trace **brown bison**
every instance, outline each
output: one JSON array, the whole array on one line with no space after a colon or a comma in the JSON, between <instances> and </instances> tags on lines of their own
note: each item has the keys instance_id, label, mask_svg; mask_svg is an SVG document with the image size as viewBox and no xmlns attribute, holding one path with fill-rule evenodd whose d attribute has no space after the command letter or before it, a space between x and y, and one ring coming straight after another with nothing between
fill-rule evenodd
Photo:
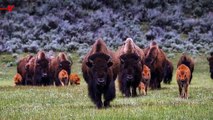
<instances>
[{"instance_id":1,"label":"brown bison","mask_svg":"<svg viewBox=\"0 0 213 120\"><path fill-rule=\"evenodd\" d=\"M27 55L27 56L19 60L19 62L17 64L17 73L21 75L22 79L22 83L21 81L20 85L27 85L28 84L27 80L26 76L27 78L27 71L25 67L26 65L33 56L31 55Z\"/></svg>"},{"instance_id":2,"label":"brown bison","mask_svg":"<svg viewBox=\"0 0 213 120\"><path fill-rule=\"evenodd\" d=\"M211 77L213 80L213 52L212 51L210 55L212 55L206 59L208 60L210 69Z\"/></svg>"},{"instance_id":3,"label":"brown bison","mask_svg":"<svg viewBox=\"0 0 213 120\"><path fill-rule=\"evenodd\" d=\"M149 67L145 65L143 65L142 78L141 82L144 84L145 88L145 92L146 94L143 95L147 95L148 86L149 86L150 81L151 77L151 73Z\"/></svg>"},{"instance_id":4,"label":"brown bison","mask_svg":"<svg viewBox=\"0 0 213 120\"><path fill-rule=\"evenodd\" d=\"M68 81L69 79L67 71L62 69L59 73L58 76L58 78L62 86L64 86L64 83L67 83L64 81Z\"/></svg>"},{"instance_id":5,"label":"brown bison","mask_svg":"<svg viewBox=\"0 0 213 120\"><path fill-rule=\"evenodd\" d=\"M55 85L58 86L62 85L62 84L58 77L59 72L63 69L64 70L68 73L68 77L69 76L71 72L71 68L72 62L68 59L66 54L64 53L59 53L57 57L51 59L50 62L49 71L51 82L52 85L55 81ZM64 85L68 85L69 84L69 80L68 79L64 81L63 82Z\"/></svg>"},{"instance_id":6,"label":"brown bison","mask_svg":"<svg viewBox=\"0 0 213 120\"><path fill-rule=\"evenodd\" d=\"M174 67L173 66L172 62L167 59L166 58L164 69L164 73L163 82L166 84L170 84L172 80L173 72Z\"/></svg>"},{"instance_id":7,"label":"brown bison","mask_svg":"<svg viewBox=\"0 0 213 120\"><path fill-rule=\"evenodd\" d=\"M80 78L76 73L72 73L69 78L70 79L70 83L71 85L74 84L79 85L80 83Z\"/></svg>"},{"instance_id":8,"label":"brown bison","mask_svg":"<svg viewBox=\"0 0 213 120\"><path fill-rule=\"evenodd\" d=\"M120 58L119 65L119 71L118 78L120 91L127 97L132 96L137 96L137 92L136 90L140 82L142 77L141 73L143 68L144 58L144 54L142 50L135 44L131 38L127 38L125 42L124 41L124 45L119 48L116 53L117 57Z\"/></svg>"},{"instance_id":9,"label":"brown bison","mask_svg":"<svg viewBox=\"0 0 213 120\"><path fill-rule=\"evenodd\" d=\"M27 70L26 75L26 81L27 85L36 85L36 80L35 82L33 78L34 74L35 61L35 57L32 57L25 66L26 72Z\"/></svg>"},{"instance_id":10,"label":"brown bison","mask_svg":"<svg viewBox=\"0 0 213 120\"><path fill-rule=\"evenodd\" d=\"M103 40L97 40L93 45L91 50L86 54L83 60L82 67L82 71L84 79L88 85L88 93L92 101L96 104L97 108L102 108L103 104L105 108L110 106L110 101L112 101L115 97L115 84L114 82L116 78L117 74L115 68L116 68L115 63L115 58L113 54L107 47ZM102 103L102 96L103 94L104 102L105 103Z\"/></svg>"},{"instance_id":11,"label":"brown bison","mask_svg":"<svg viewBox=\"0 0 213 120\"><path fill-rule=\"evenodd\" d=\"M160 84L163 79L165 62L166 61L166 57L163 51L159 48L157 43L153 41L148 48L145 49L145 64L150 68L151 72L151 76L150 85L151 89L157 89L161 88L161 84Z\"/></svg>"},{"instance_id":12,"label":"brown bison","mask_svg":"<svg viewBox=\"0 0 213 120\"><path fill-rule=\"evenodd\" d=\"M181 98L185 98L188 99L188 88L191 75L191 71L190 70L186 65L182 64L178 66L176 73L176 78L179 88L179 94Z\"/></svg>"},{"instance_id":13,"label":"brown bison","mask_svg":"<svg viewBox=\"0 0 213 120\"><path fill-rule=\"evenodd\" d=\"M186 55L187 54L182 54L182 55L179 60L177 66L177 67L182 64L186 65L189 69L190 69L191 73L189 84L191 83L192 76L194 69L194 63L193 59Z\"/></svg>"},{"instance_id":14,"label":"brown bison","mask_svg":"<svg viewBox=\"0 0 213 120\"><path fill-rule=\"evenodd\" d=\"M35 85L50 85L50 79L48 74L49 64L49 60L46 56L44 52L45 51L39 51L35 57L34 63L33 67L34 66L32 73L33 71L33 80L35 83Z\"/></svg>"},{"instance_id":15,"label":"brown bison","mask_svg":"<svg viewBox=\"0 0 213 120\"><path fill-rule=\"evenodd\" d=\"M14 80L15 85L22 85L22 77L19 73L15 73L17 74L15 75L13 80Z\"/></svg>"}]
</instances>

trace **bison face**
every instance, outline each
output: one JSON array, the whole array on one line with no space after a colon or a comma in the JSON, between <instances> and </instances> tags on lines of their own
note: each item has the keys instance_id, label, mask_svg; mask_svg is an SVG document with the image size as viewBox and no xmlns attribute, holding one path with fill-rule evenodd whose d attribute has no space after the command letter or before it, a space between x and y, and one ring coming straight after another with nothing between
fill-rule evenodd
<instances>
[{"instance_id":1,"label":"bison face","mask_svg":"<svg viewBox=\"0 0 213 120\"><path fill-rule=\"evenodd\" d=\"M126 81L134 81L134 80L137 75L140 76L141 76L142 64L141 60L139 56L135 54L123 54L125 55L121 55L120 58L120 63L121 61L120 68L122 76L122 79L126 79Z\"/></svg>"},{"instance_id":2,"label":"bison face","mask_svg":"<svg viewBox=\"0 0 213 120\"><path fill-rule=\"evenodd\" d=\"M209 61L210 71L212 80L213 78L213 56L209 57L206 59Z\"/></svg>"},{"instance_id":3,"label":"bison face","mask_svg":"<svg viewBox=\"0 0 213 120\"><path fill-rule=\"evenodd\" d=\"M63 61L61 62L60 62L58 67L60 71L61 70L63 69L67 71L69 75L71 72L71 63L68 61Z\"/></svg>"},{"instance_id":4,"label":"bison face","mask_svg":"<svg viewBox=\"0 0 213 120\"><path fill-rule=\"evenodd\" d=\"M97 53L95 54L94 54L88 58L88 62L86 64L91 70L92 75L92 79L97 83L95 84L102 86L106 85L108 77L108 73L109 67L111 67L113 64L110 58L111 57L103 53Z\"/></svg>"},{"instance_id":5,"label":"bison face","mask_svg":"<svg viewBox=\"0 0 213 120\"><path fill-rule=\"evenodd\" d=\"M153 69L153 64L156 62L158 54L158 49L154 47L155 48L150 48L150 49L146 55L145 62L145 64L151 69Z\"/></svg>"},{"instance_id":6,"label":"bison face","mask_svg":"<svg viewBox=\"0 0 213 120\"><path fill-rule=\"evenodd\" d=\"M35 71L37 74L38 75L42 78L40 79L44 79L48 77L48 69L49 61L46 59L37 59L36 62L35 67Z\"/></svg>"}]
</instances>

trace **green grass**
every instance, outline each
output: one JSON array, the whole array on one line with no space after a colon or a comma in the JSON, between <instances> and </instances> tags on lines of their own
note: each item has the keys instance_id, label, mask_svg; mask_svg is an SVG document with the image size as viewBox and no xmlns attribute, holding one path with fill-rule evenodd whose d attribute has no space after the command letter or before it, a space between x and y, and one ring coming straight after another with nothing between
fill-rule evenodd
<instances>
[{"instance_id":1,"label":"green grass","mask_svg":"<svg viewBox=\"0 0 213 120\"><path fill-rule=\"evenodd\" d=\"M104 109L98 110L90 100L87 94L87 85L82 78L81 85L77 86L76 85L64 87L57 87L53 86L47 87L18 86L13 86L12 78L16 71L16 67L6 67L5 65L8 61L1 59L7 59L13 61L10 55L0 55L0 63L1 67L0 72L0 120L9 119L22 119L20 120L39 119L82 119L113 120L125 119L166 120L182 120L180 119L189 120L213 120L213 80L210 79L209 68L205 55L195 58L196 64L193 78L189 90L190 95L188 100L180 99L178 96L178 89L174 74L173 80L170 86L162 83L162 89L149 91L147 96L141 96L134 98L123 98L116 86L116 99L111 103L112 107L108 109ZM74 63L73 67L73 72L78 72L81 76L80 65L77 54L72 56ZM180 55L179 54L172 60L175 66Z\"/></svg>"}]
</instances>

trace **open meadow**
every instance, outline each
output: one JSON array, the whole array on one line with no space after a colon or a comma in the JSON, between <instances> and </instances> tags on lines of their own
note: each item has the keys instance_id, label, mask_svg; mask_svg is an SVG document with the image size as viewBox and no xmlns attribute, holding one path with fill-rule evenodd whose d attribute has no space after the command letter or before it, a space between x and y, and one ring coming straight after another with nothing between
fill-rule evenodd
<instances>
[{"instance_id":1,"label":"open meadow","mask_svg":"<svg viewBox=\"0 0 213 120\"><path fill-rule=\"evenodd\" d=\"M22 119L20 120L41 119L45 120L50 119L84 119L107 120L131 119L160 120L213 120L213 80L210 79L209 66L206 59L206 56L200 56L194 57L195 61L195 68L191 85L189 87L189 99L180 99L178 96L178 88L175 77L175 69L173 75L173 79L170 85L161 84L163 89L159 90L149 90L147 96L141 96L133 98L124 98L116 86L116 97L111 104L111 108L98 110L87 95L87 86L82 77L81 70L81 63L79 63L79 57L75 54L71 56L74 62L72 68L72 72L77 73L81 76L81 85L73 85L65 87L47 86L49 87L21 86L14 86L13 77L16 72L16 66L14 65L8 68L10 62L15 63L15 59L10 54L0 54L0 119L5 120ZM171 59L176 70L176 64L181 54L175 54L175 58Z\"/></svg>"}]
</instances>

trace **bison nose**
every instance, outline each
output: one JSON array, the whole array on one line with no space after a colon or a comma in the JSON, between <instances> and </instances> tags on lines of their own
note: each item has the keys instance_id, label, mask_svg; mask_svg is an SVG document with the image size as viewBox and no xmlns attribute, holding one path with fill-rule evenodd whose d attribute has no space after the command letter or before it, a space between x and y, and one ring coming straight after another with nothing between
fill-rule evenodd
<instances>
[{"instance_id":1,"label":"bison nose","mask_svg":"<svg viewBox=\"0 0 213 120\"><path fill-rule=\"evenodd\" d=\"M102 85L105 84L105 79L103 78L99 78L97 79L98 83L98 84Z\"/></svg>"},{"instance_id":2,"label":"bison nose","mask_svg":"<svg viewBox=\"0 0 213 120\"><path fill-rule=\"evenodd\" d=\"M47 73L43 73L42 75L43 79L45 77L47 77Z\"/></svg>"},{"instance_id":3,"label":"bison nose","mask_svg":"<svg viewBox=\"0 0 213 120\"><path fill-rule=\"evenodd\" d=\"M127 75L127 79L130 79L128 80L133 79L133 76L131 75Z\"/></svg>"}]
</instances>

